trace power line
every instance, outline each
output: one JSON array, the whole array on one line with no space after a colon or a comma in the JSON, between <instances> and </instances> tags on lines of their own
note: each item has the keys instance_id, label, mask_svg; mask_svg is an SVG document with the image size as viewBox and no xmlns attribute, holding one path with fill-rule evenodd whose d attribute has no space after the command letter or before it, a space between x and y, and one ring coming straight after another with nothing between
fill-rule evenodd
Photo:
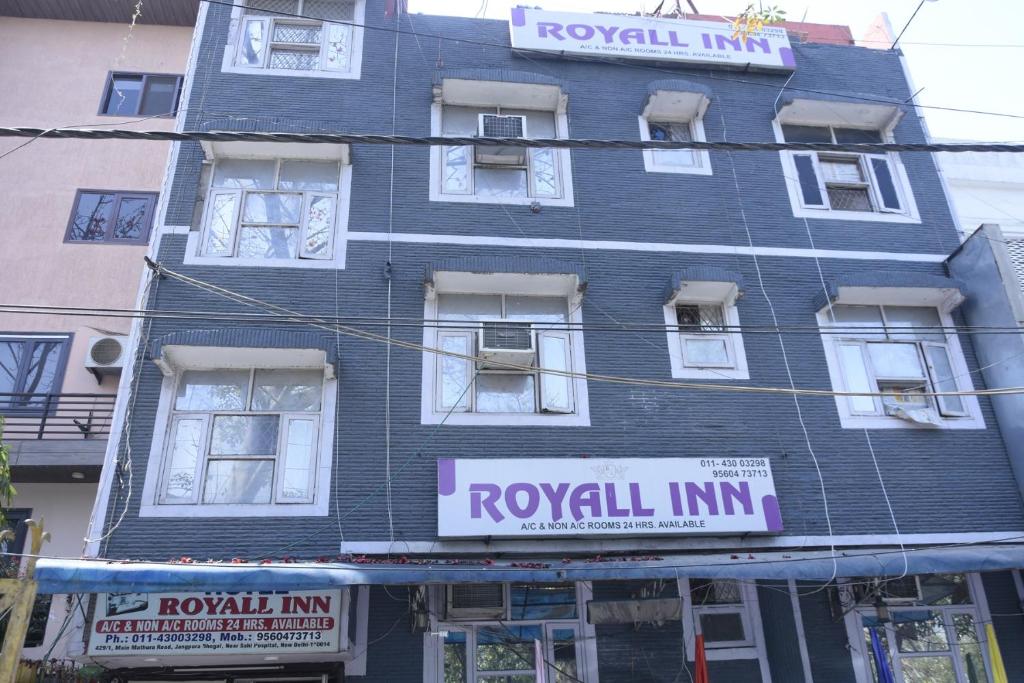
<instances>
[{"instance_id":1,"label":"power line","mask_svg":"<svg viewBox=\"0 0 1024 683\"><path fill-rule=\"evenodd\" d=\"M504 50L514 50L516 54L526 55L551 56L546 51L515 48L508 44L462 38L457 38L440 35L358 23L351 21L341 21L308 15L270 10L262 10L267 14L334 23L359 28L410 35L446 41L498 48ZM676 74L687 73L714 80L739 83L777 89L777 84L766 83L714 75L709 72L683 68L664 69L648 65L637 64L614 59L576 55L558 55L573 61L583 61L621 66L627 68L644 69ZM891 104L897 104L918 109L930 109L1020 119L1024 119L1024 115L911 103L854 95L847 93L796 87L786 87L790 91L842 96L853 100ZM225 0L202 0L209 4L230 7L237 7L232 2Z\"/></svg>"},{"instance_id":2,"label":"power line","mask_svg":"<svg viewBox=\"0 0 1024 683\"><path fill-rule=\"evenodd\" d=\"M579 148L645 150L802 151L863 153L912 152L989 152L1024 153L1024 144L986 143L826 143L802 142L734 142L724 141L618 140L555 138L520 138L453 136L418 136L344 133L307 133L240 131L139 131L123 129L104 130L88 129L48 129L29 127L1 127L0 137L79 139L122 139L156 141L245 141L264 142L434 146L491 146L574 149Z\"/></svg>"},{"instance_id":3,"label":"power line","mask_svg":"<svg viewBox=\"0 0 1024 683\"><path fill-rule=\"evenodd\" d=\"M920 0L918 5L907 22L894 40L889 50L895 49L900 40L913 21L924 4L927 0Z\"/></svg>"}]
</instances>

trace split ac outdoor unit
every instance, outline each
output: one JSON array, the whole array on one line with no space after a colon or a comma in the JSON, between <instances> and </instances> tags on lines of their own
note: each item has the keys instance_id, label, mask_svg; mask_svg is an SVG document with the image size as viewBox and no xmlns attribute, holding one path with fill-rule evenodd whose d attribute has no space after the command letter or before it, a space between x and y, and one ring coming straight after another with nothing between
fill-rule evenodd
<instances>
[{"instance_id":1,"label":"split ac outdoor unit","mask_svg":"<svg viewBox=\"0 0 1024 683\"><path fill-rule=\"evenodd\" d=\"M499 583L467 583L448 585L446 592L446 616L450 619L503 619L505 615L505 596L504 585Z\"/></svg>"},{"instance_id":2,"label":"split ac outdoor unit","mask_svg":"<svg viewBox=\"0 0 1024 683\"><path fill-rule=\"evenodd\" d=\"M502 369L504 364L532 367L536 356L535 335L531 324L524 322L512 322L504 320L483 321L478 332L478 354L480 367Z\"/></svg>"},{"instance_id":3,"label":"split ac outdoor unit","mask_svg":"<svg viewBox=\"0 0 1024 683\"><path fill-rule=\"evenodd\" d=\"M111 374L118 374L124 366L128 347L128 336L124 335L104 336L94 337L90 339L84 367L99 378L104 375Z\"/></svg>"},{"instance_id":4,"label":"split ac outdoor unit","mask_svg":"<svg viewBox=\"0 0 1024 683\"><path fill-rule=\"evenodd\" d=\"M479 117L478 133L480 137L517 138L526 138L526 120L524 116L512 115L502 115L482 113ZM475 160L477 164L483 165L507 167L526 167L527 148L522 147L476 145L475 150Z\"/></svg>"}]
</instances>

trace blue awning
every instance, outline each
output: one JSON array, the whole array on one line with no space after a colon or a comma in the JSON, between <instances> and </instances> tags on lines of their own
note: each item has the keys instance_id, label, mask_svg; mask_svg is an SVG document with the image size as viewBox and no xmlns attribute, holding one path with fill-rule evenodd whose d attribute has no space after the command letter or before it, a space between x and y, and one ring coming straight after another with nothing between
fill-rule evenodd
<instances>
[{"instance_id":1,"label":"blue awning","mask_svg":"<svg viewBox=\"0 0 1024 683\"><path fill-rule=\"evenodd\" d=\"M532 582L674 578L686 576L731 579L790 579L825 582L833 577L879 577L912 574L993 571L1024 567L1024 544L988 544L982 545L922 548L837 550L834 560L830 551L751 553L630 558L607 561L603 559L560 561L506 561L485 563L472 560L413 560L403 564L392 563L182 564L59 559L40 559L35 574L41 593L157 592L311 590L354 585L402 585L517 581Z\"/></svg>"}]
</instances>

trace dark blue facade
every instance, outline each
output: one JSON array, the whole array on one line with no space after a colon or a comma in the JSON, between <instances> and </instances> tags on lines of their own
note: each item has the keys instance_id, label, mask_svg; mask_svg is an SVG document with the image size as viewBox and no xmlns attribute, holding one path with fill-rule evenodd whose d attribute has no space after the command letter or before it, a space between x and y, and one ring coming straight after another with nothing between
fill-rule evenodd
<instances>
[{"instance_id":1,"label":"dark blue facade","mask_svg":"<svg viewBox=\"0 0 1024 683\"><path fill-rule=\"evenodd\" d=\"M869 435L885 489L880 485L864 430L842 428L834 398L757 394L589 382L590 427L421 425L421 353L304 325L228 321L207 317L149 320L140 327L148 349L131 402L131 426L120 458L136 477L132 496L115 482L107 522L128 511L100 551L107 558L318 558L394 541L392 553L437 541L437 458L539 457L769 457L785 530L773 545L798 551L829 535L822 485L837 545L872 545L872 536L915 535L922 545L988 539L1024 530L1024 506L987 397L979 398L984 430L878 429ZM710 152L711 176L647 173L639 150L572 149L573 207L449 203L429 200L427 147L353 145L346 265L338 270L186 264L183 230L162 232L155 259L170 270L306 315L419 320L424 314L424 273L454 259L491 263L494 272L515 271L522 259L549 259L587 282L582 304L588 373L670 381L668 349L661 310L674 274L701 268L738 274L745 295L737 302L750 377L732 384L788 388L797 387L831 388L817 317L825 287L868 270L894 277L947 276L941 258L959 245L954 223L930 154L902 154L921 223L795 218L777 152ZM513 53L505 22L413 15L386 20L383 1L367 0L361 78L354 80L225 73L220 68L232 9L208 4L184 118L186 130L332 131L431 135L432 86L444 73L505 70L534 73L538 83L559 83L568 98L569 138L638 139L637 115L653 82L673 78L697 84L711 100L703 119L707 140L775 141L772 124L781 92L814 99L821 90L903 101L911 97L896 51L795 42L796 75L718 71L650 63L596 63ZM140 517L141 490L158 424L162 374L153 360L169 344L247 348L309 348L325 350L339 377L328 515L312 517ZM799 617L786 582L764 581L757 590L767 668L773 681L856 681L845 628L826 591L800 586ZM689 680L683 621L596 627L597 670L602 682ZM424 636L407 628L407 590L370 592L366 681L423 681ZM181 143L159 225L197 230L204 153L198 143ZM244 315L255 309L165 276L151 285L148 307ZM757 659L711 661L711 680L762 681ZM1010 574L992 574L983 583L1010 612L1017 611ZM908 111L893 130L896 142L925 142L916 112ZM563 557L560 541L539 542L513 551L531 557ZM994 625L1005 641L1020 636L1024 617L1000 616ZM571 550L578 557L633 549L628 541ZM394 326L391 335L412 345L423 342L419 326ZM719 552L757 550L756 542L717 538ZM592 586L595 601L630 591L610 581ZM526 246L523 238L574 241L580 247ZM970 336L960 335L967 368L979 370ZM811 680L801 662L799 639L806 638ZM386 443L391 449L390 511L387 504ZM1024 664L1007 655L1011 676L1024 677ZM464 554L485 557L497 551L477 543ZM685 544L666 541L664 553L687 552ZM845 254L807 255L812 246ZM636 332L613 328L624 324L649 327ZM448 548L432 557L450 558L459 552ZM772 308L784 335L775 334Z\"/></svg>"}]
</instances>

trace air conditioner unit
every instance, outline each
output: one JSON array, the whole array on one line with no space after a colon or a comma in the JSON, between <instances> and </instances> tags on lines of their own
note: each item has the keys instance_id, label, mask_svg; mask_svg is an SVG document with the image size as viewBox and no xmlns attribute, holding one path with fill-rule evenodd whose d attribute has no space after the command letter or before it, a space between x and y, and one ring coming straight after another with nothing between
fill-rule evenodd
<instances>
[{"instance_id":1,"label":"air conditioner unit","mask_svg":"<svg viewBox=\"0 0 1024 683\"><path fill-rule=\"evenodd\" d=\"M478 133L480 137L517 138L526 138L526 121L525 116L489 114L483 113L479 115ZM508 167L526 167L527 148L508 146L492 146L476 145L475 150L475 160L477 164L482 165Z\"/></svg>"},{"instance_id":2,"label":"air conditioner unit","mask_svg":"<svg viewBox=\"0 0 1024 683\"><path fill-rule=\"evenodd\" d=\"M501 369L508 364L528 367L532 367L536 358L535 335L531 323L502 320L482 321L478 334L478 354L480 367Z\"/></svg>"},{"instance_id":3,"label":"air conditioner unit","mask_svg":"<svg viewBox=\"0 0 1024 683\"><path fill-rule=\"evenodd\" d=\"M86 369L93 373L99 381L102 376L110 374L119 374L124 366L128 347L128 336L124 335L108 336L91 337L84 365Z\"/></svg>"},{"instance_id":4,"label":"air conditioner unit","mask_svg":"<svg viewBox=\"0 0 1024 683\"><path fill-rule=\"evenodd\" d=\"M887 580L883 579L878 582L878 594L886 604L914 603L922 599L919 577L911 575L900 578Z\"/></svg>"},{"instance_id":5,"label":"air conditioner unit","mask_svg":"<svg viewBox=\"0 0 1024 683\"><path fill-rule=\"evenodd\" d=\"M446 619L502 619L506 617L504 585L499 583L468 583L448 585L446 592Z\"/></svg>"}]
</instances>

